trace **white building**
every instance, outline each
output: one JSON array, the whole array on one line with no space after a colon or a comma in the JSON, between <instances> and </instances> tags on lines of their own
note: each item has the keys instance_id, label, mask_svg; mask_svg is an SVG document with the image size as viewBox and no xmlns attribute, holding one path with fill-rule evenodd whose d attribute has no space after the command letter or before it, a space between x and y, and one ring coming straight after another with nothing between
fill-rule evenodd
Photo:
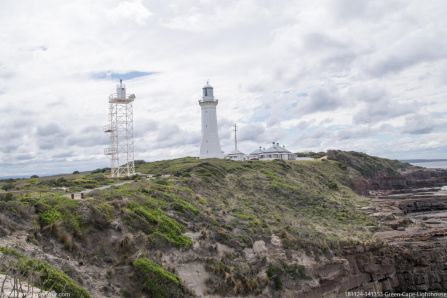
<instances>
[{"instance_id":1,"label":"white building","mask_svg":"<svg viewBox=\"0 0 447 298\"><path fill-rule=\"evenodd\" d=\"M214 98L213 92L213 88L208 82L203 88L203 96L201 100L199 100L199 104L201 108L201 124L202 138L199 157L202 159L207 158L223 158L224 156L220 146L219 136L218 135L217 118L216 109L218 102L218 100Z\"/></svg>"},{"instance_id":2,"label":"white building","mask_svg":"<svg viewBox=\"0 0 447 298\"><path fill-rule=\"evenodd\" d=\"M258 160L260 156L260 155L265 149L264 147L264 149L260 146L259 148L249 154L247 157L248 160Z\"/></svg>"},{"instance_id":3,"label":"white building","mask_svg":"<svg viewBox=\"0 0 447 298\"><path fill-rule=\"evenodd\" d=\"M247 155L242 152L238 150L237 151L233 151L225 156L225 159L228 159L238 161L242 161L247 160Z\"/></svg>"},{"instance_id":4,"label":"white building","mask_svg":"<svg viewBox=\"0 0 447 298\"><path fill-rule=\"evenodd\" d=\"M259 148L248 155L248 159L253 160L294 160L296 159L296 155L285 148L285 145L281 146L277 143L273 142L271 147L264 149L260 147Z\"/></svg>"}]
</instances>

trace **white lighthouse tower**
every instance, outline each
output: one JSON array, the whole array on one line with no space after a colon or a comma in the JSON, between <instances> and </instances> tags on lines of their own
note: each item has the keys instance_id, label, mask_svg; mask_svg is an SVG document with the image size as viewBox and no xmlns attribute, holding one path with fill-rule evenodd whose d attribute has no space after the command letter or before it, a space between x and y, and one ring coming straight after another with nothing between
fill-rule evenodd
<instances>
[{"instance_id":1,"label":"white lighthouse tower","mask_svg":"<svg viewBox=\"0 0 447 298\"><path fill-rule=\"evenodd\" d=\"M213 87L207 82L203 89L203 96L201 100L199 100L199 104L201 108L201 124L202 138L200 150L200 159L209 158L223 158L224 156L220 146L219 138L218 133L217 120L216 107L218 103L218 99L214 99L213 91Z\"/></svg>"}]
</instances>

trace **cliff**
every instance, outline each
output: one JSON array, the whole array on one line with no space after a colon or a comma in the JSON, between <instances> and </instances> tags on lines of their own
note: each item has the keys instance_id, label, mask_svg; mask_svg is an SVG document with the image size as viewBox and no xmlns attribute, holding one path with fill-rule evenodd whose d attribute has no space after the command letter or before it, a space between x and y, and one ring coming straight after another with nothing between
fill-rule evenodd
<instances>
[{"instance_id":1,"label":"cliff","mask_svg":"<svg viewBox=\"0 0 447 298\"><path fill-rule=\"evenodd\" d=\"M407 224L399 222L399 218L410 211L398 205L376 202L380 197L362 197L372 190L385 191L403 190L402 183L391 183L395 177L403 179L405 186L414 188L424 181L434 186L446 180L445 171L433 172L399 163L350 152L330 151L327 160L301 161L255 161L237 162L222 160L199 160L190 158L148 163L139 162L136 169L140 174L128 180L117 181L109 179L101 171L64 176L1 181L0 204L0 271L43 290L75 293L76 297L182 297L194 296L319 297L326 295L344 296L346 290L377 288L395 290L410 289L419 284L445 288L441 269L428 261L427 256L405 246L409 242L388 234ZM428 262L431 270L421 271L424 277L406 274L422 260ZM12 264L18 268L25 260L30 264L25 270L7 270ZM70 194L85 189L83 200L76 193L74 201ZM395 210L389 217L382 214L387 207ZM32 278L36 273L49 272L53 274L38 274L39 278ZM428 282L435 274L437 282ZM33 266L37 262L43 262L42 267Z\"/></svg>"},{"instance_id":2,"label":"cliff","mask_svg":"<svg viewBox=\"0 0 447 298\"><path fill-rule=\"evenodd\" d=\"M360 194L367 194L372 190L391 190L424 187L439 187L447 184L446 170L440 169L427 169L415 166L395 160L386 159L372 156L358 152L349 152L337 150L330 150L326 153L328 159L340 162L343 167L349 175L350 187Z\"/></svg>"}]
</instances>

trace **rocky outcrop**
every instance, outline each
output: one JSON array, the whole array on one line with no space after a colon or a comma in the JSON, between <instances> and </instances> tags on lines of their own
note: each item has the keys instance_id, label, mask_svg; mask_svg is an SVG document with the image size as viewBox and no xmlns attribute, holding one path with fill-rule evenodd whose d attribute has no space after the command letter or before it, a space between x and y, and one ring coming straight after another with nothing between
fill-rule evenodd
<instances>
[{"instance_id":1,"label":"rocky outcrop","mask_svg":"<svg viewBox=\"0 0 447 298\"><path fill-rule=\"evenodd\" d=\"M338 297L344 297L347 292L373 291L380 292L402 292L425 291L437 291L447 289L447 269L444 264L447 260L447 255L444 242L441 247L435 243L422 245L415 244L404 247L400 246L371 247L369 248L357 247L345 250L347 254L346 259L349 263L349 267L345 265L339 268L338 279L331 280L323 279L321 282L322 289L328 289L332 283L332 291L326 291L320 294L325 295L334 294Z\"/></svg>"},{"instance_id":2,"label":"rocky outcrop","mask_svg":"<svg viewBox=\"0 0 447 298\"><path fill-rule=\"evenodd\" d=\"M413 166L409 164L400 162L396 160L392 160L369 156L363 153L355 152L348 152L336 150L329 150L327 154L328 159L338 161L342 167L346 168L351 174L348 182L353 189L358 193L364 195L368 195L370 190L401 190L405 191L409 189L429 187L440 187L447 184L447 169L430 169Z\"/></svg>"},{"instance_id":3,"label":"rocky outcrop","mask_svg":"<svg viewBox=\"0 0 447 298\"><path fill-rule=\"evenodd\" d=\"M356 192L371 197L371 204L363 210L378 220L378 226L375 236L378 241L372 245L359 245L344 248L340 258L335 262L328 262L319 269L320 274L316 274L318 286L306 293L303 297L348 297L347 292L406 292L443 291L447 290L447 192L441 187L447 185L447 169L427 169L373 157L353 152L329 151L328 158L339 162L350 174L347 182Z\"/></svg>"},{"instance_id":4,"label":"rocky outcrop","mask_svg":"<svg viewBox=\"0 0 447 298\"><path fill-rule=\"evenodd\" d=\"M423 196L416 198L404 199L415 195L411 193L404 194L376 197L372 199L372 205L363 209L379 220L379 230L375 235L378 241L370 245L363 245L345 246L340 257L325 261L320 261L313 269L313 274L316 286L299 296L302 297L347 297L349 292L401 292L446 291L447 284L447 196L435 191L431 196L424 192Z\"/></svg>"}]
</instances>

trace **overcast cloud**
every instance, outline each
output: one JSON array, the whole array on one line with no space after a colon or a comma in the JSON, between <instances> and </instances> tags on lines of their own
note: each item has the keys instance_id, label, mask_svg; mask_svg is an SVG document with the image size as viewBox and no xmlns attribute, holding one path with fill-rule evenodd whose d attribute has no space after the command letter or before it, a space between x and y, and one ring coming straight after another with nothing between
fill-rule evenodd
<instances>
[{"instance_id":1,"label":"overcast cloud","mask_svg":"<svg viewBox=\"0 0 447 298\"><path fill-rule=\"evenodd\" d=\"M225 152L232 151L231 124L237 121L240 133L240 149L248 153L275 140L293 151L338 149L357 150L390 158L447 158L447 17L447 2L443 0L363 0L290 1L280 0L180 0L176 1L142 0L65 1L51 0L1 0L0 9L0 176L56 173L108 166L108 159L102 154L108 140L102 129L107 120L107 97L113 92L118 78L124 79L130 93L136 93L135 110L136 159L154 160L197 155L200 141L200 109L197 102L204 82L209 79L219 100L218 117L222 145Z\"/></svg>"}]
</instances>

